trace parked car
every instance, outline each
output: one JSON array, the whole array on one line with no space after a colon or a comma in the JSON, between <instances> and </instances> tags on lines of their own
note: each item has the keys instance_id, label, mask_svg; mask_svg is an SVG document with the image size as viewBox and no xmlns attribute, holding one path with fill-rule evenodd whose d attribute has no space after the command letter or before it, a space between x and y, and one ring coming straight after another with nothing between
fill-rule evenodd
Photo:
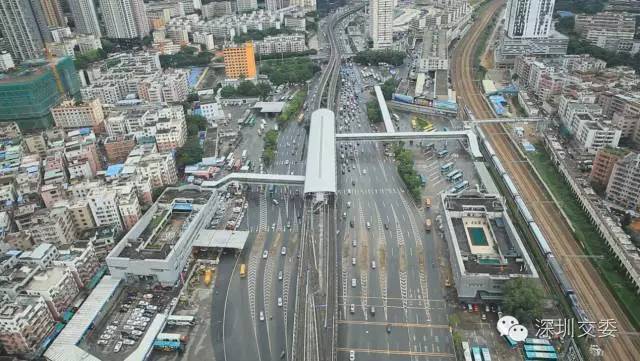
<instances>
[{"instance_id":1,"label":"parked car","mask_svg":"<svg viewBox=\"0 0 640 361\"><path fill-rule=\"evenodd\" d=\"M120 351L122 347L123 343L122 341L118 341L114 347L114 352L116 352L116 353Z\"/></svg>"},{"instance_id":2,"label":"parked car","mask_svg":"<svg viewBox=\"0 0 640 361\"><path fill-rule=\"evenodd\" d=\"M123 342L126 345L133 345L137 342L131 339L124 339Z\"/></svg>"}]
</instances>

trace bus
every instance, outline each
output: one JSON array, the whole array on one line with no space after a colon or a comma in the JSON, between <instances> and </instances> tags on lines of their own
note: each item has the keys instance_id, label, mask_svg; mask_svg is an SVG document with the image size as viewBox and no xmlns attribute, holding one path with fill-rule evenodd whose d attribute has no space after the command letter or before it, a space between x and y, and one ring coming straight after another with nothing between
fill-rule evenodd
<instances>
[{"instance_id":1,"label":"bus","mask_svg":"<svg viewBox=\"0 0 640 361\"><path fill-rule=\"evenodd\" d=\"M451 171L454 165L454 164L452 161L441 166L440 169L441 174L443 174L447 173Z\"/></svg>"},{"instance_id":2,"label":"bus","mask_svg":"<svg viewBox=\"0 0 640 361\"><path fill-rule=\"evenodd\" d=\"M463 173L461 172L457 174L451 179L451 180L452 183L456 184L462 181L463 177Z\"/></svg>"},{"instance_id":3,"label":"bus","mask_svg":"<svg viewBox=\"0 0 640 361\"><path fill-rule=\"evenodd\" d=\"M456 190L458 192L468 188L469 186L469 182L465 180L465 181L455 184L454 187Z\"/></svg>"},{"instance_id":4,"label":"bus","mask_svg":"<svg viewBox=\"0 0 640 361\"><path fill-rule=\"evenodd\" d=\"M458 174L463 172L459 171L461 170L455 169L446 174L445 177L448 178L446 179L450 181Z\"/></svg>"},{"instance_id":5,"label":"bus","mask_svg":"<svg viewBox=\"0 0 640 361\"><path fill-rule=\"evenodd\" d=\"M462 341L462 346L464 358L464 361L472 361L469 343L465 341L463 343Z\"/></svg>"},{"instance_id":6,"label":"bus","mask_svg":"<svg viewBox=\"0 0 640 361\"><path fill-rule=\"evenodd\" d=\"M448 150L444 149L442 150L437 153L437 157L440 158L442 158L446 156L447 154L448 156Z\"/></svg>"},{"instance_id":7,"label":"bus","mask_svg":"<svg viewBox=\"0 0 640 361\"><path fill-rule=\"evenodd\" d=\"M187 336L176 333L158 333L157 337L156 335L156 340L161 341L170 341L186 343L188 339L188 337Z\"/></svg>"},{"instance_id":8,"label":"bus","mask_svg":"<svg viewBox=\"0 0 640 361\"><path fill-rule=\"evenodd\" d=\"M488 348L482 347L484 348L481 348L483 359L485 361L491 361L491 357Z\"/></svg>"},{"instance_id":9,"label":"bus","mask_svg":"<svg viewBox=\"0 0 640 361\"><path fill-rule=\"evenodd\" d=\"M240 265L240 277L243 278L246 276L246 263L245 265L244 263Z\"/></svg>"},{"instance_id":10,"label":"bus","mask_svg":"<svg viewBox=\"0 0 640 361\"><path fill-rule=\"evenodd\" d=\"M480 347L472 347L473 360L476 361L482 361L482 359Z\"/></svg>"},{"instance_id":11,"label":"bus","mask_svg":"<svg viewBox=\"0 0 640 361\"><path fill-rule=\"evenodd\" d=\"M525 355L525 360L530 361L552 360L558 360L557 353L553 352L554 353L546 352L524 351Z\"/></svg>"},{"instance_id":12,"label":"bus","mask_svg":"<svg viewBox=\"0 0 640 361\"><path fill-rule=\"evenodd\" d=\"M233 160L233 152L231 152L227 155L226 160L228 163L232 158Z\"/></svg>"},{"instance_id":13,"label":"bus","mask_svg":"<svg viewBox=\"0 0 640 361\"><path fill-rule=\"evenodd\" d=\"M195 317L193 316L171 315L167 317L167 323L168 325L177 326L193 326L195 323Z\"/></svg>"},{"instance_id":14,"label":"bus","mask_svg":"<svg viewBox=\"0 0 640 361\"><path fill-rule=\"evenodd\" d=\"M526 351L530 351L549 352L555 352L555 350L553 346L549 345L528 345L524 344L524 350Z\"/></svg>"},{"instance_id":15,"label":"bus","mask_svg":"<svg viewBox=\"0 0 640 361\"><path fill-rule=\"evenodd\" d=\"M551 345L551 343L548 339L534 338L527 338L524 343L526 344L524 345Z\"/></svg>"},{"instance_id":16,"label":"bus","mask_svg":"<svg viewBox=\"0 0 640 361\"><path fill-rule=\"evenodd\" d=\"M510 337L506 335L503 337L507 343L508 346L513 349L517 347L518 346L517 342L510 338Z\"/></svg>"},{"instance_id":17,"label":"bus","mask_svg":"<svg viewBox=\"0 0 640 361\"><path fill-rule=\"evenodd\" d=\"M425 186L427 182L427 178L423 175L421 174L419 175L421 182L421 186L423 187Z\"/></svg>"}]
</instances>

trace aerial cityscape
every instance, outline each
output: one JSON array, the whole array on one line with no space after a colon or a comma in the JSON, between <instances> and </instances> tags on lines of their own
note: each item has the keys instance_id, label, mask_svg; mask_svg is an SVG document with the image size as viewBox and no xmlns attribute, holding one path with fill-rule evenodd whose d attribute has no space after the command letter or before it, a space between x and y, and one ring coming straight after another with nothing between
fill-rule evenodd
<instances>
[{"instance_id":1,"label":"aerial cityscape","mask_svg":"<svg viewBox=\"0 0 640 361\"><path fill-rule=\"evenodd\" d=\"M0 0L0 360L77 361L397 361L639 361L640 353L640 0Z\"/></svg>"}]
</instances>

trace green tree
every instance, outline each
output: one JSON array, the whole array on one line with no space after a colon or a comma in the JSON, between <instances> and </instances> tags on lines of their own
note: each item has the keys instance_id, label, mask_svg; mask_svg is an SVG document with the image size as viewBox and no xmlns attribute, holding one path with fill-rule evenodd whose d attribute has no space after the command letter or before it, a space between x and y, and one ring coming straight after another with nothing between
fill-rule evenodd
<instances>
[{"instance_id":1,"label":"green tree","mask_svg":"<svg viewBox=\"0 0 640 361\"><path fill-rule=\"evenodd\" d=\"M357 53L354 58L354 61L360 64L369 65L376 65L380 63L385 63L397 66L402 65L406 56L404 52L399 51L387 50L366 50Z\"/></svg>"},{"instance_id":2,"label":"green tree","mask_svg":"<svg viewBox=\"0 0 640 361\"><path fill-rule=\"evenodd\" d=\"M244 80L239 83L236 89L236 94L244 96L248 96L252 97L259 96L260 92L256 85L251 81L247 80Z\"/></svg>"},{"instance_id":3,"label":"green tree","mask_svg":"<svg viewBox=\"0 0 640 361\"><path fill-rule=\"evenodd\" d=\"M368 118L371 123L378 123L383 121L383 119L381 111L378 104L377 100L373 99L373 100L368 101L366 105L367 109L367 114Z\"/></svg>"},{"instance_id":4,"label":"green tree","mask_svg":"<svg viewBox=\"0 0 640 361\"><path fill-rule=\"evenodd\" d=\"M272 89L270 84L266 82L260 82L256 85L258 92L259 96L264 100L265 99L270 95Z\"/></svg>"},{"instance_id":5,"label":"green tree","mask_svg":"<svg viewBox=\"0 0 640 361\"><path fill-rule=\"evenodd\" d=\"M392 78L386 80L381 87L381 90L385 99L387 100L391 100L392 99L392 95L395 91L397 86L398 86L399 82Z\"/></svg>"},{"instance_id":6,"label":"green tree","mask_svg":"<svg viewBox=\"0 0 640 361\"><path fill-rule=\"evenodd\" d=\"M278 59L262 61L260 69L261 73L267 75L272 84L277 85L288 83L303 83L312 78L316 72L320 71L320 67L312 62L308 57L294 57L296 58Z\"/></svg>"},{"instance_id":7,"label":"green tree","mask_svg":"<svg viewBox=\"0 0 640 361\"><path fill-rule=\"evenodd\" d=\"M262 157L263 163L267 166L271 165L275 159L277 147L278 132L272 129L266 132L264 138L264 148Z\"/></svg>"},{"instance_id":8,"label":"green tree","mask_svg":"<svg viewBox=\"0 0 640 361\"><path fill-rule=\"evenodd\" d=\"M203 154L203 150L197 137L189 137L183 147L179 148L176 154L176 164L179 169L187 165L192 165L197 163L201 161Z\"/></svg>"},{"instance_id":9,"label":"green tree","mask_svg":"<svg viewBox=\"0 0 640 361\"><path fill-rule=\"evenodd\" d=\"M187 133L189 137L197 136L199 131L206 130L207 126L207 121L205 117L197 115L186 115L185 119L187 126Z\"/></svg>"},{"instance_id":10,"label":"green tree","mask_svg":"<svg viewBox=\"0 0 640 361\"><path fill-rule=\"evenodd\" d=\"M542 310L542 305L541 301L543 296L542 290L534 280L522 277L518 277L509 280L504 283L503 289L504 301L503 306L505 313L513 316L519 320L523 324L527 323L535 319L540 317Z\"/></svg>"},{"instance_id":11,"label":"green tree","mask_svg":"<svg viewBox=\"0 0 640 361\"><path fill-rule=\"evenodd\" d=\"M233 86L227 85L228 86L224 86L221 90L221 97L223 98L227 98L234 97L236 94L236 90Z\"/></svg>"}]
</instances>

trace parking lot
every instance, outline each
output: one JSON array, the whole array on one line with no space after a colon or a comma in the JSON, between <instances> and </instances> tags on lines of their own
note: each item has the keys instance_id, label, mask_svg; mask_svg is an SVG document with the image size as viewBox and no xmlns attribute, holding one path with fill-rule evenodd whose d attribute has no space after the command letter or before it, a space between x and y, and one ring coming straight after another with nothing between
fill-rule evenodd
<instances>
[{"instance_id":1,"label":"parking lot","mask_svg":"<svg viewBox=\"0 0 640 361\"><path fill-rule=\"evenodd\" d=\"M81 347L86 348L104 360L123 360L137 348L142 337L153 319L158 312L164 312L170 305L176 295L176 291L165 290L161 288L151 289L145 287L125 286L109 307L105 315L88 334Z\"/></svg>"}]
</instances>

